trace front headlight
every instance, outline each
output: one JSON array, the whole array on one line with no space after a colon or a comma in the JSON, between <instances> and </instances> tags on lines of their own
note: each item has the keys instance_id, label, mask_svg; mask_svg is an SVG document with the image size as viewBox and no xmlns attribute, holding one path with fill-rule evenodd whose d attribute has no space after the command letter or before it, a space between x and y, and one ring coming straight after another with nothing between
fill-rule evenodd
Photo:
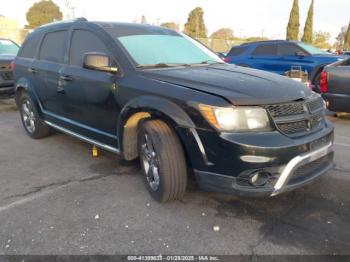
<instances>
[{"instance_id":1,"label":"front headlight","mask_svg":"<svg viewBox=\"0 0 350 262\"><path fill-rule=\"evenodd\" d=\"M238 107L217 107L206 105L200 104L199 108L202 114L205 118L212 126L221 131L231 131L235 132L252 131L268 131L272 130L269 118L266 110L260 107L248 107L244 106Z\"/></svg>"}]
</instances>

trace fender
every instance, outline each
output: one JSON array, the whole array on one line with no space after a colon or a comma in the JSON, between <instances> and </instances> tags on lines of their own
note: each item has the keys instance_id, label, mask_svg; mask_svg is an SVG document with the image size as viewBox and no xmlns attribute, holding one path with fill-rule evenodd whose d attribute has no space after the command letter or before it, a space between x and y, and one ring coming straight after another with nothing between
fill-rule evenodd
<instances>
[{"instance_id":1,"label":"fender","mask_svg":"<svg viewBox=\"0 0 350 262\"><path fill-rule=\"evenodd\" d=\"M314 68L313 69L311 73L309 78L312 83L314 83L315 79L317 75L321 69L328 65L329 64L322 64L320 65L319 65Z\"/></svg>"},{"instance_id":2,"label":"fender","mask_svg":"<svg viewBox=\"0 0 350 262\"><path fill-rule=\"evenodd\" d=\"M134 99L127 103L123 108L120 114L118 122L118 137L122 130L124 124L129 117L133 114L137 112L144 111L152 113L159 113L163 114L167 116L178 125L182 127L195 128L195 124L193 122L184 110L179 106L169 100L160 97L146 96L142 96Z\"/></svg>"},{"instance_id":3,"label":"fender","mask_svg":"<svg viewBox=\"0 0 350 262\"><path fill-rule=\"evenodd\" d=\"M15 93L15 99L17 106L18 104L18 98L19 90L23 88L27 94L28 94L35 104L37 110L41 117L42 117L42 106L33 86L29 80L23 77L22 77L16 82L14 91Z\"/></svg>"},{"instance_id":4,"label":"fender","mask_svg":"<svg viewBox=\"0 0 350 262\"><path fill-rule=\"evenodd\" d=\"M193 130L195 130L195 125L193 122L184 110L173 102L167 99L159 97L147 96L141 96L132 100L124 106L120 113L117 125L117 133L119 145L121 151L127 159L132 158L136 156L135 145L132 146L133 149L131 154L127 153L124 151L130 147L124 148L124 144L123 142L125 126L129 118L133 115L140 112L146 112L153 116L161 116L167 120L172 121L175 125ZM129 136L130 134L134 142L136 134L133 129L132 133L128 133Z\"/></svg>"}]
</instances>

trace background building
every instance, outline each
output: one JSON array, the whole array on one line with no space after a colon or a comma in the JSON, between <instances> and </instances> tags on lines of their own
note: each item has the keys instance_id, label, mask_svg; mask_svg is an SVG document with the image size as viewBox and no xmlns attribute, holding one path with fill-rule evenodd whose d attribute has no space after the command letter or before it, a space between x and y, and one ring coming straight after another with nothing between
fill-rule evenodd
<instances>
[{"instance_id":1,"label":"background building","mask_svg":"<svg viewBox=\"0 0 350 262\"><path fill-rule=\"evenodd\" d=\"M10 19L0 15L0 38L5 38L10 39L14 41L19 44L21 44L25 38L25 37L28 33L28 30L20 28L18 20L14 19Z\"/></svg>"}]
</instances>

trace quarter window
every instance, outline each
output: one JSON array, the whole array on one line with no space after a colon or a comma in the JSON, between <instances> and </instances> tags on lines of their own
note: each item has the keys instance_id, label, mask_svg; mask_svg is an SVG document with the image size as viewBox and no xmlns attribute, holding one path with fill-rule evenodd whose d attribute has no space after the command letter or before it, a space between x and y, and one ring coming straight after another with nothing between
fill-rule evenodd
<instances>
[{"instance_id":1,"label":"quarter window","mask_svg":"<svg viewBox=\"0 0 350 262\"><path fill-rule=\"evenodd\" d=\"M257 47L256 48L253 53L253 56L276 56L277 54L277 45L273 44L264 44Z\"/></svg>"},{"instance_id":2,"label":"quarter window","mask_svg":"<svg viewBox=\"0 0 350 262\"><path fill-rule=\"evenodd\" d=\"M39 43L41 36L41 34L37 34L33 35L30 35L25 42L19 54L18 55L19 57L28 58L34 58L34 57L36 53L37 47Z\"/></svg>"},{"instance_id":3,"label":"quarter window","mask_svg":"<svg viewBox=\"0 0 350 262\"><path fill-rule=\"evenodd\" d=\"M108 51L105 45L96 35L91 32L84 30L74 30L71 42L69 58L69 62L71 65L82 66L83 62L83 55L86 53L91 52L95 52L108 54Z\"/></svg>"},{"instance_id":4,"label":"quarter window","mask_svg":"<svg viewBox=\"0 0 350 262\"><path fill-rule=\"evenodd\" d=\"M245 52L246 48L247 47L233 47L229 53L228 56L239 56Z\"/></svg>"},{"instance_id":5,"label":"quarter window","mask_svg":"<svg viewBox=\"0 0 350 262\"><path fill-rule=\"evenodd\" d=\"M67 31L56 31L58 32L54 32L48 33L46 34L41 45L39 56L39 59L42 60L58 63L63 63L64 59L65 49L65 45L66 41Z\"/></svg>"}]
</instances>

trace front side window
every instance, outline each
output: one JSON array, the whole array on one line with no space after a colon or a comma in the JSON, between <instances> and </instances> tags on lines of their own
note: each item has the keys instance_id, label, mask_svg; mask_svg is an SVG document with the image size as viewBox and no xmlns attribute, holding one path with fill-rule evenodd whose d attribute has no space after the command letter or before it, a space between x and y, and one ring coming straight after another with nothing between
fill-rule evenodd
<instances>
[{"instance_id":1,"label":"front side window","mask_svg":"<svg viewBox=\"0 0 350 262\"><path fill-rule=\"evenodd\" d=\"M252 55L255 56L276 56L277 54L277 45L273 44L263 44L265 45L261 45L257 46Z\"/></svg>"},{"instance_id":2,"label":"front side window","mask_svg":"<svg viewBox=\"0 0 350 262\"><path fill-rule=\"evenodd\" d=\"M71 65L82 66L83 62L83 58L84 54L90 52L94 52L108 54L108 51L105 45L96 35L91 32L84 30L75 30L72 37L69 55L69 62Z\"/></svg>"},{"instance_id":3,"label":"front side window","mask_svg":"<svg viewBox=\"0 0 350 262\"><path fill-rule=\"evenodd\" d=\"M19 49L19 47L13 42L9 40L1 40L0 38L0 54L3 55L16 55Z\"/></svg>"},{"instance_id":4,"label":"front side window","mask_svg":"<svg viewBox=\"0 0 350 262\"><path fill-rule=\"evenodd\" d=\"M177 34L139 34L137 35L130 35L118 37L117 39L123 46L136 63L141 66L145 65L168 64L196 64L206 62L222 63L222 60L215 54L198 42L185 35Z\"/></svg>"},{"instance_id":5,"label":"front side window","mask_svg":"<svg viewBox=\"0 0 350 262\"><path fill-rule=\"evenodd\" d=\"M41 46L39 54L39 59L56 63L63 63L64 59L67 31L56 31L58 32L54 32L48 33L46 34L41 45Z\"/></svg>"},{"instance_id":6,"label":"front side window","mask_svg":"<svg viewBox=\"0 0 350 262\"><path fill-rule=\"evenodd\" d=\"M298 46L293 44L282 44L278 45L278 55L283 56L295 56L299 54L307 55L307 53Z\"/></svg>"}]
</instances>

